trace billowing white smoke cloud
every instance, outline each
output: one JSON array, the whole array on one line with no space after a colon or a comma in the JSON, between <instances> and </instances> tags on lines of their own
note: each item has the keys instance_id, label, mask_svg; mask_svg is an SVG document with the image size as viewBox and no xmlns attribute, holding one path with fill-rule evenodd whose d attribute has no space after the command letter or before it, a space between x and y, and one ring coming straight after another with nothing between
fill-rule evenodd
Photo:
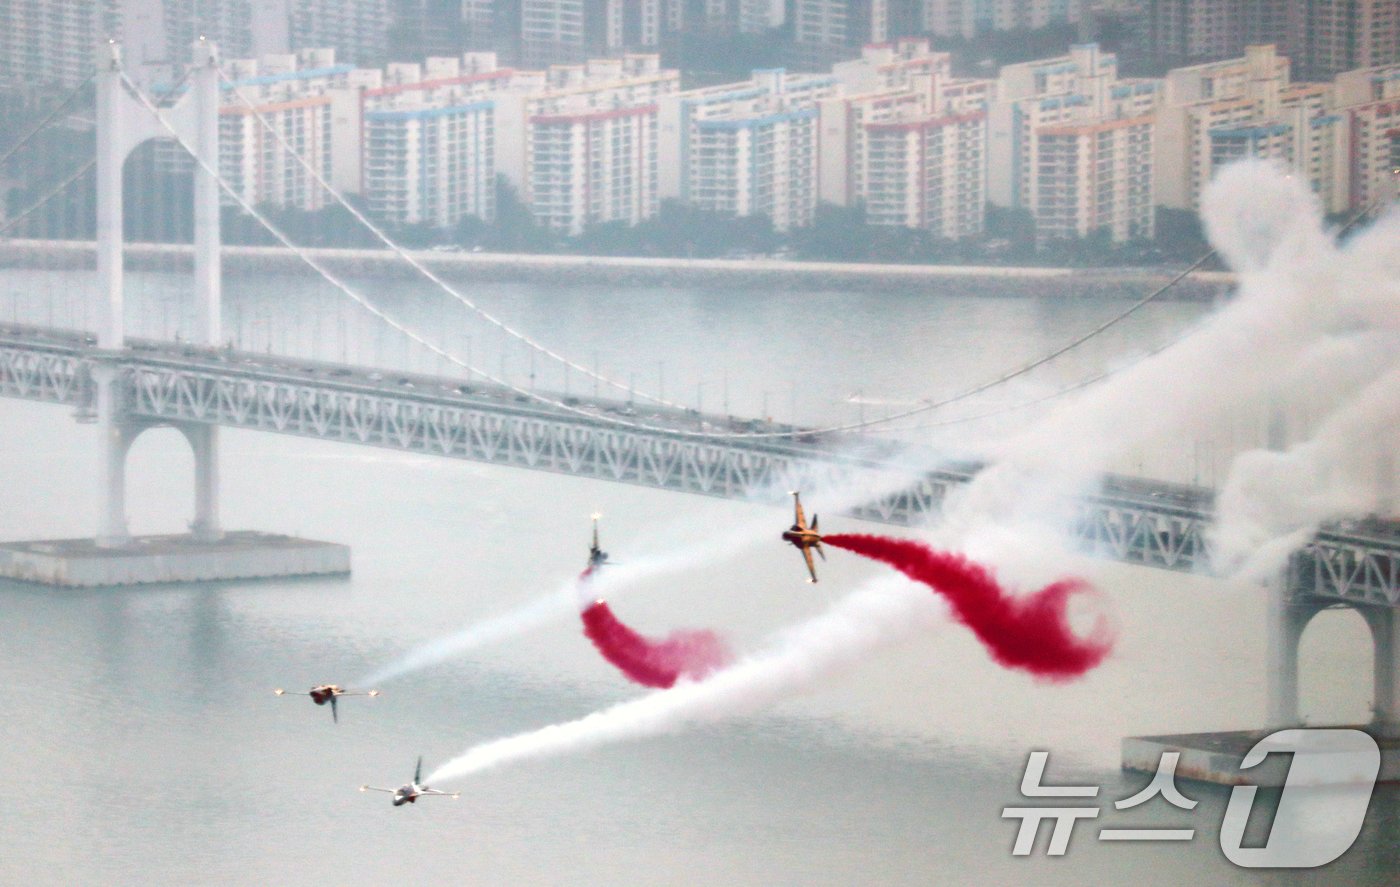
<instances>
[{"instance_id":1,"label":"billowing white smoke cloud","mask_svg":"<svg viewBox=\"0 0 1400 887\"><path fill-rule=\"evenodd\" d=\"M1048 518L1064 519L1068 497L1083 491L1125 451L1142 443L1214 427L1234 410L1271 399L1295 407L1302 396L1287 384L1301 366L1315 365L1311 379L1356 394L1355 409L1340 410L1323 424L1311 449L1288 455L1311 466L1332 464L1328 449L1363 432L1366 403L1390 404L1391 390L1354 365L1341 366L1327 358L1328 349L1356 347L1383 365L1385 349L1370 334L1394 328L1398 319L1385 288L1400 278L1391 266L1400 259L1400 248L1387 253L1375 243L1396 227L1383 225L1356 242L1348 262L1322 226L1322 213L1307 184L1264 162L1244 162L1223 170L1202 198L1209 237L1241 275L1237 296L1187 336L1157 356L1122 371L997 450L991 466L949 501L938 537L1002 568L1025 566L1017 551L1048 551L1043 530ZM432 780L459 778L511 762L564 754L750 712L806 687L859 660L877 648L935 624L942 609L931 596L897 578L872 584L837 604L832 610L781 636L774 645L699 683L683 684L565 723L478 745L435 771ZM1345 497L1353 508L1365 495L1334 496L1344 485L1327 483L1323 513ZM1258 485L1278 490L1279 471Z\"/></svg>"},{"instance_id":2,"label":"billowing white smoke cloud","mask_svg":"<svg viewBox=\"0 0 1400 887\"><path fill-rule=\"evenodd\" d=\"M758 710L860 661L873 650L932 628L941 618L946 608L926 590L898 577L884 577L847 597L823 614L778 636L769 649L752 655L698 683L683 682L668 690L658 691L572 721L478 745L440 767L429 778L430 782L459 778L508 763L577 752L620 741L671 732L694 723L714 721Z\"/></svg>"},{"instance_id":3,"label":"billowing white smoke cloud","mask_svg":"<svg viewBox=\"0 0 1400 887\"><path fill-rule=\"evenodd\" d=\"M1323 522L1344 517L1386 512L1396 507L1394 487L1396 432L1400 427L1400 367L1391 370L1333 413L1309 440L1282 453L1260 450L1240 455L1218 500L1215 539L1222 565L1249 577L1263 578L1282 567L1290 553L1306 542Z\"/></svg>"},{"instance_id":4,"label":"billowing white smoke cloud","mask_svg":"<svg viewBox=\"0 0 1400 887\"><path fill-rule=\"evenodd\" d=\"M1264 578L1282 568L1289 556L1326 521L1378 513L1393 513L1397 506L1395 444L1400 427L1400 213L1393 212L1352 239L1335 257L1336 277L1309 295L1328 312L1317 340L1299 354L1296 365L1282 375L1275 401L1318 422L1316 430L1283 452L1258 449L1237 457L1219 497L1214 535L1218 566L1254 578ZM1282 250L1274 261L1287 264L1289 256Z\"/></svg>"},{"instance_id":5,"label":"billowing white smoke cloud","mask_svg":"<svg viewBox=\"0 0 1400 887\"><path fill-rule=\"evenodd\" d=\"M1116 374L997 449L992 466L950 499L947 538L968 546L1005 533L1005 528L1063 523L1070 498L1090 488L1099 474L1136 446L1160 440L1185 440L1228 423L1240 408L1272 403L1282 410L1311 408L1317 385L1334 394L1365 384L1368 375L1355 364L1320 360L1328 348L1343 347L1335 337L1355 337L1400 324L1400 302L1392 300L1400 245L1394 220L1375 226L1343 254L1323 227L1321 208L1305 181L1270 163L1249 160L1224 168L1202 196L1203 218L1211 241L1240 273L1237 295L1190 334L1156 356ZM1382 364L1393 352L1390 341L1354 339L1351 344ZM1308 387L1296 383L1296 370L1316 355Z\"/></svg>"}]
</instances>

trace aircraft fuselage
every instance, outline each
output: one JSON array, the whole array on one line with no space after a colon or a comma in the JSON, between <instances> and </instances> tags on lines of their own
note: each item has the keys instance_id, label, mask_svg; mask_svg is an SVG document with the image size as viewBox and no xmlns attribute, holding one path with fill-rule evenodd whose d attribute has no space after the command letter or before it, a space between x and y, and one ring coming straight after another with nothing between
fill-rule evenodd
<instances>
[{"instance_id":1,"label":"aircraft fuselage","mask_svg":"<svg viewBox=\"0 0 1400 887\"><path fill-rule=\"evenodd\" d=\"M788 530L783 532L781 538L799 548L807 547L818 543L821 538L819 534L810 530L803 529L795 525Z\"/></svg>"},{"instance_id":2,"label":"aircraft fuselage","mask_svg":"<svg viewBox=\"0 0 1400 887\"><path fill-rule=\"evenodd\" d=\"M309 695L317 705L324 705L333 698L337 693L338 688L331 686L322 686L313 688L309 691Z\"/></svg>"}]
</instances>

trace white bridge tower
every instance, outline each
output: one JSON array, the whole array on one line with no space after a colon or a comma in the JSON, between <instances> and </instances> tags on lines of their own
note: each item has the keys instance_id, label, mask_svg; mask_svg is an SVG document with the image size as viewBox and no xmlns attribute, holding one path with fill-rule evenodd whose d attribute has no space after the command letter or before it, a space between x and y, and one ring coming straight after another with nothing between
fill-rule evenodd
<instances>
[{"instance_id":1,"label":"white bridge tower","mask_svg":"<svg viewBox=\"0 0 1400 887\"><path fill-rule=\"evenodd\" d=\"M131 443L148 424L133 423L125 414L117 364L118 355L125 348L123 274L123 165L132 151L146 140L171 137L171 129L196 153L194 176L194 269L197 324L191 342L216 347L221 339L220 189L214 172L219 164L219 59L216 45L202 38L195 43L190 88L157 118L139 97L130 92L121 68L121 46L112 41L98 49L96 84L96 200L97 268L99 284L98 346L111 356L93 366L98 425L103 442L102 505L97 541L102 547L122 547L130 542L125 511L125 461ZM177 423L177 427L191 443L196 463L195 516L190 528L197 541L217 541L221 536L218 515L217 426L203 423Z\"/></svg>"}]
</instances>

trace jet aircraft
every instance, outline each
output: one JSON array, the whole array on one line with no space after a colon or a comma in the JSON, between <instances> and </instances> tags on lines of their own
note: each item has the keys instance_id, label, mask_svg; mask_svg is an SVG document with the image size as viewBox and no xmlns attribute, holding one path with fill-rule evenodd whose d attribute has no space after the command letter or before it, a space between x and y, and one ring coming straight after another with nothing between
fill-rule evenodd
<instances>
[{"instance_id":1,"label":"jet aircraft","mask_svg":"<svg viewBox=\"0 0 1400 887\"><path fill-rule=\"evenodd\" d=\"M814 514L810 528L806 523L804 512L800 500L800 492L790 491L794 498L795 515L793 525L786 531L782 533L782 539L790 543L802 553L811 578L809 582L814 583L818 582L812 555L813 548L825 560L824 550L821 545L821 537L818 532L818 517Z\"/></svg>"},{"instance_id":2,"label":"jet aircraft","mask_svg":"<svg viewBox=\"0 0 1400 887\"><path fill-rule=\"evenodd\" d=\"M291 692L290 695L307 695L318 705L330 704L334 722L338 723L337 698L341 696L366 696L375 697L379 695L380 690L354 691L347 690L333 684L316 685L308 693L299 693ZM277 696L288 695L289 691L278 688L273 691Z\"/></svg>"},{"instance_id":3,"label":"jet aircraft","mask_svg":"<svg viewBox=\"0 0 1400 887\"><path fill-rule=\"evenodd\" d=\"M596 570L609 560L609 555L600 548L598 522L602 515L595 512L592 516L593 526L593 534L592 545L589 552L588 571Z\"/></svg>"},{"instance_id":4,"label":"jet aircraft","mask_svg":"<svg viewBox=\"0 0 1400 887\"><path fill-rule=\"evenodd\" d=\"M448 792L432 789L425 785L421 784L421 770L422 760L421 755L418 759L413 781L396 789L383 788L366 785L360 787L360 792L375 791L393 794L392 804L396 807L409 803L416 803L417 798L428 795L435 795L448 796L455 799L460 796L460 792Z\"/></svg>"}]
</instances>

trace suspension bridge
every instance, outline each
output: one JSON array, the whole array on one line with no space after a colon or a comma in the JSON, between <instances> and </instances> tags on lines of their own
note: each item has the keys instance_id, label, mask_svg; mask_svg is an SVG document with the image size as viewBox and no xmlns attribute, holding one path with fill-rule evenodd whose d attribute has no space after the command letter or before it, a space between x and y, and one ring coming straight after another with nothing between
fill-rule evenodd
<instances>
[{"instance_id":1,"label":"suspension bridge","mask_svg":"<svg viewBox=\"0 0 1400 887\"><path fill-rule=\"evenodd\" d=\"M886 419L813 429L701 412L654 396L640 415L628 387L570 360L488 313L425 268L349 204L344 204L383 242L428 279L504 332L605 386L609 396L578 397L514 385L464 361L357 293L248 206L219 176L218 110L224 83L215 47L201 41L184 91L162 108L145 96L122 70L119 46L100 49L96 82L98 317L95 330L78 332L16 323L0 326L0 396L64 405L100 429L103 502L94 539L0 545L0 574L36 579L35 558L65 558L64 543L105 565L107 580L142 581L137 563L155 564L155 578L216 578L219 567L196 566L188 576L170 572L177 554L198 560L201 545L226 564L231 544L260 565L247 575L348 570L348 553L306 541L224 533L218 515L218 428L247 428L734 499L816 478L900 472L933 459L853 432ZM220 193L222 189L347 297L388 327L480 378L474 381L237 350L221 337ZM1324 608L1350 605L1363 615L1373 631L1377 722L1390 728L1400 723L1400 521L1372 518L1327 527L1295 555L1270 590L1270 723L1297 723L1297 647L1309 619ZM122 166L132 149L153 138L177 142L194 158L194 337L178 342L129 338L123 326ZM1203 488L1111 475L1077 504L1071 531L1089 551L1128 563L1187 572L1209 571L1213 493ZM175 427L189 439L195 454L195 513L187 539L137 540L126 531L126 454L138 434L153 427ZM914 526L932 521L951 490L975 477L979 465L944 465L850 510L857 518ZM1160 289L1080 339L972 389L972 394L1003 383L1064 353L1147 303ZM932 410L945 402L922 404L899 415Z\"/></svg>"}]
</instances>

